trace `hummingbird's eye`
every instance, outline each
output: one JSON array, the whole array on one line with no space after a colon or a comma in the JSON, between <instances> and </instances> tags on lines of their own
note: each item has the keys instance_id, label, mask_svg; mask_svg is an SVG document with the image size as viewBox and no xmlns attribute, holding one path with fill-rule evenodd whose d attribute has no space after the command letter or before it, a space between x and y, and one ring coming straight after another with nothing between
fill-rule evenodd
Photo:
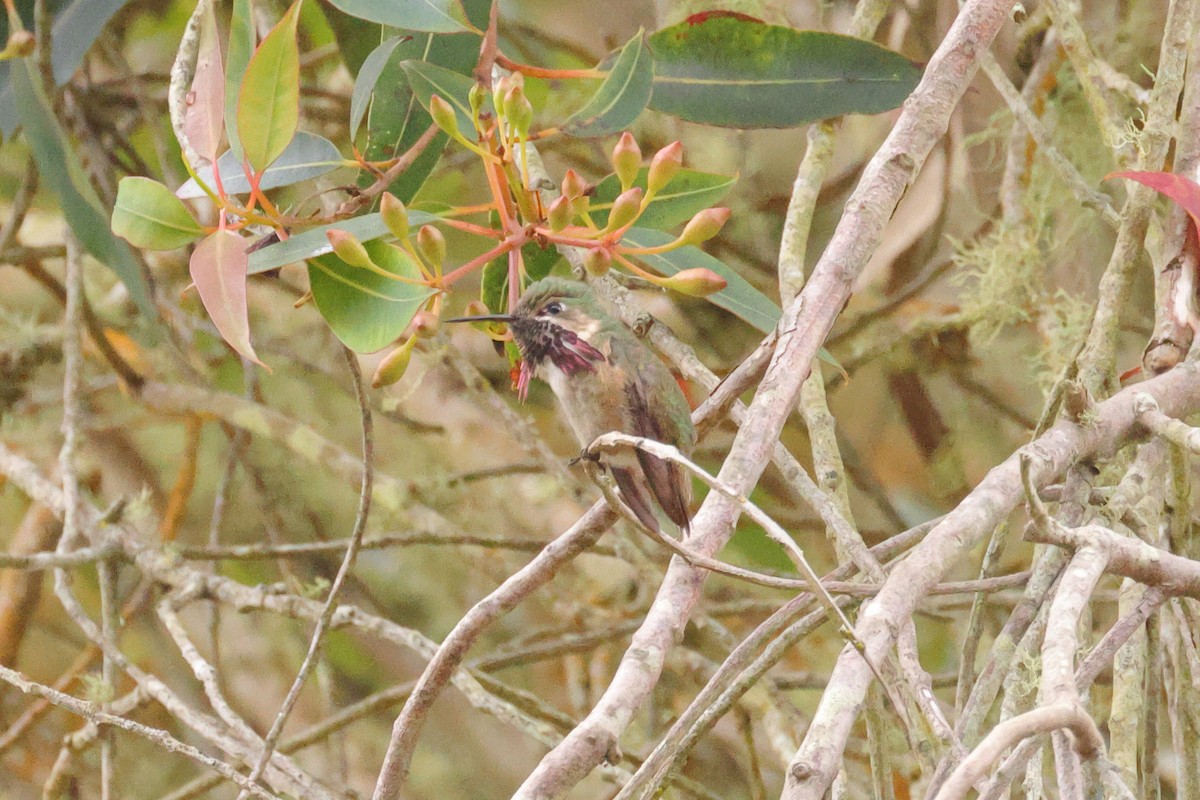
<instances>
[{"instance_id":1,"label":"hummingbird's eye","mask_svg":"<svg viewBox=\"0 0 1200 800\"><path fill-rule=\"evenodd\" d=\"M563 307L561 303L557 302L552 302L544 308L544 313L551 315L557 315L563 311Z\"/></svg>"}]
</instances>

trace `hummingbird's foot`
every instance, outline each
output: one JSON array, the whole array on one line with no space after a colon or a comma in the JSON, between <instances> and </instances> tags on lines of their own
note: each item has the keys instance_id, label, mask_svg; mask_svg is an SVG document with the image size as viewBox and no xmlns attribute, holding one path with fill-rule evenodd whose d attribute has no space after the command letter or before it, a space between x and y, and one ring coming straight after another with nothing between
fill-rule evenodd
<instances>
[{"instance_id":1,"label":"hummingbird's foot","mask_svg":"<svg viewBox=\"0 0 1200 800\"><path fill-rule=\"evenodd\" d=\"M644 338L656 321L652 315L646 312L640 312L635 320L632 329L636 336L640 338Z\"/></svg>"},{"instance_id":2,"label":"hummingbird's foot","mask_svg":"<svg viewBox=\"0 0 1200 800\"><path fill-rule=\"evenodd\" d=\"M571 459L568 463L568 467L573 466L581 462L587 461L592 463L599 464L601 460L599 454L592 451L588 446L581 450L579 455Z\"/></svg>"}]
</instances>

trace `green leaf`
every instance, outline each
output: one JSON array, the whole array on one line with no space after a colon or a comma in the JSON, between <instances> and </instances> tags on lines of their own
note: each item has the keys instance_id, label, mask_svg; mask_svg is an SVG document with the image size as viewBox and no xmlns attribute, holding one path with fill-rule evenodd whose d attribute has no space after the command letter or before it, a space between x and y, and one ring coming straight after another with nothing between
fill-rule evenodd
<instances>
[{"instance_id":1,"label":"green leaf","mask_svg":"<svg viewBox=\"0 0 1200 800\"><path fill-rule=\"evenodd\" d=\"M681 169L675 176L652 200L638 220L639 226L651 228L669 228L686 222L698 211L713 206L727 193L737 178L685 169ZM592 206L612 203L621 192L620 180L614 174L610 174L597 185L592 196ZM600 209L590 213L593 219L600 227L607 223L608 209ZM645 190L648 168L643 168L639 172L634 185Z\"/></svg>"},{"instance_id":2,"label":"green leaf","mask_svg":"<svg viewBox=\"0 0 1200 800\"><path fill-rule=\"evenodd\" d=\"M299 118L299 49L296 36L301 0L296 0L283 17L267 35L257 49L246 68L238 101L238 130L245 159L256 172L261 172L282 153L295 135Z\"/></svg>"},{"instance_id":3,"label":"green leaf","mask_svg":"<svg viewBox=\"0 0 1200 800\"><path fill-rule=\"evenodd\" d=\"M25 137L44 183L57 195L64 218L85 249L98 260L113 270L129 290L130 296L147 319L154 320L157 316L142 269L129 246L114 236L110 229L108 215L83 170L52 110L50 102L29 58L14 63L11 75L15 99Z\"/></svg>"},{"instance_id":4,"label":"green leaf","mask_svg":"<svg viewBox=\"0 0 1200 800\"><path fill-rule=\"evenodd\" d=\"M790 127L849 113L876 114L899 106L920 79L920 68L904 57L869 41L824 32L802 31L713 12L658 31L648 40L654 56L654 90L649 107L695 122L739 128Z\"/></svg>"},{"instance_id":5,"label":"green leaf","mask_svg":"<svg viewBox=\"0 0 1200 800\"><path fill-rule=\"evenodd\" d=\"M204 232L182 202L165 185L148 178L134 176L121 179L111 220L111 231L137 247L155 250L169 250L184 246Z\"/></svg>"},{"instance_id":6,"label":"green leaf","mask_svg":"<svg viewBox=\"0 0 1200 800\"><path fill-rule=\"evenodd\" d=\"M351 74L357 76L366 58L386 36L384 26L348 15L335 8L322 5L321 8L338 44L343 61Z\"/></svg>"},{"instance_id":7,"label":"green leaf","mask_svg":"<svg viewBox=\"0 0 1200 800\"><path fill-rule=\"evenodd\" d=\"M261 189L267 190L292 184L320 176L346 164L336 146L325 138L305 132L298 132L287 147L263 173L259 184ZM250 185L240 161L230 149L217 160L223 188L227 194L241 194L250 192ZM176 191L176 196L182 199L192 199L206 196L196 179L190 179ZM213 171L210 166L197 171L198 178L212 189L216 188Z\"/></svg>"},{"instance_id":8,"label":"green leaf","mask_svg":"<svg viewBox=\"0 0 1200 800\"><path fill-rule=\"evenodd\" d=\"M409 60L401 63L401 67L408 78L409 84L414 94L425 110L429 111L431 97L436 94L449 103L454 109L460 130L469 135L475 129L468 98L474 82L469 76L426 62Z\"/></svg>"},{"instance_id":9,"label":"green leaf","mask_svg":"<svg viewBox=\"0 0 1200 800\"><path fill-rule=\"evenodd\" d=\"M244 357L262 365L250 343L246 289L247 261L246 249L248 241L230 230L218 230L204 239L193 251L189 264L189 271L205 309L226 342Z\"/></svg>"},{"instance_id":10,"label":"green leaf","mask_svg":"<svg viewBox=\"0 0 1200 800\"><path fill-rule=\"evenodd\" d=\"M225 88L224 93L226 134L230 148L239 164L242 162L242 146L238 131L238 123L237 116L240 93L247 67L253 55L256 43L252 4L253 0L234 0L230 24L225 71Z\"/></svg>"},{"instance_id":11,"label":"green leaf","mask_svg":"<svg viewBox=\"0 0 1200 800\"><path fill-rule=\"evenodd\" d=\"M402 30L391 30L403 40L393 51L376 85L367 119L367 142L364 153L369 161L382 161L401 156L418 140L431 123L430 116L415 98L401 64L407 60L425 61L463 74L470 73L478 58L480 39L474 35L449 36ZM388 191L406 203L411 202L436 165L449 140L448 136L440 132L413 163L389 185ZM491 5L490 0L467 0L464 4L468 18L475 26L486 26ZM373 182L374 176L363 172L359 185L366 186Z\"/></svg>"},{"instance_id":12,"label":"green leaf","mask_svg":"<svg viewBox=\"0 0 1200 800\"><path fill-rule=\"evenodd\" d=\"M734 270L710 255L695 247L685 246L668 252L654 255L635 256L661 275L671 276L685 269L696 268L708 268L729 282L726 288L704 299L731 312L762 332L770 332L776 325L783 313L777 304L752 286ZM635 227L629 230L622 239L623 244L636 247L657 247L675 240L675 236L659 231L645 228Z\"/></svg>"},{"instance_id":13,"label":"green leaf","mask_svg":"<svg viewBox=\"0 0 1200 800\"><path fill-rule=\"evenodd\" d=\"M391 234L379 213L372 213L313 228L292 236L285 241L255 251L250 254L248 273L255 274L333 252L325 234L327 230L336 229L348 232L364 243L379 238L392 239ZM419 226L438 220L434 215L409 209L408 214L410 226L415 231Z\"/></svg>"},{"instance_id":14,"label":"green leaf","mask_svg":"<svg viewBox=\"0 0 1200 800\"><path fill-rule=\"evenodd\" d=\"M392 53L402 40L401 36L393 36L385 41L371 52L364 61L357 76L351 98L349 128L351 141L356 138L359 128L365 116L377 83Z\"/></svg>"},{"instance_id":15,"label":"green leaf","mask_svg":"<svg viewBox=\"0 0 1200 800\"><path fill-rule=\"evenodd\" d=\"M472 30L459 0L328 0L332 5L346 13L359 18L404 29L435 33L452 33Z\"/></svg>"},{"instance_id":16,"label":"green leaf","mask_svg":"<svg viewBox=\"0 0 1200 800\"><path fill-rule=\"evenodd\" d=\"M389 279L363 268L352 267L330 252L309 260L309 278L315 304L335 334L347 347L358 352L375 352L387 346L400 336L424 301L434 293L431 289ZM419 268L406 253L379 241L364 243L375 264L392 273L413 279L421 279Z\"/></svg>"},{"instance_id":17,"label":"green leaf","mask_svg":"<svg viewBox=\"0 0 1200 800\"><path fill-rule=\"evenodd\" d=\"M104 31L109 21L129 0L74 0L60 9L50 4L54 17L50 39L53 44L51 55L52 71L56 85L64 85L76 72L93 44ZM11 62L0 62L0 140L13 134L20 123L11 77ZM0 42L6 41L8 29L4 24ZM24 19L31 20L27 13L31 4L25 4ZM0 24L7 21L0 15ZM22 4L17 3L19 11Z\"/></svg>"},{"instance_id":18,"label":"green leaf","mask_svg":"<svg viewBox=\"0 0 1200 800\"><path fill-rule=\"evenodd\" d=\"M650 53L645 46L643 30L639 29L636 35L621 49L608 75L596 93L585 106L569 118L563 126L564 132L576 137L598 137L621 131L633 122L650 101L654 74L654 64Z\"/></svg>"}]
</instances>

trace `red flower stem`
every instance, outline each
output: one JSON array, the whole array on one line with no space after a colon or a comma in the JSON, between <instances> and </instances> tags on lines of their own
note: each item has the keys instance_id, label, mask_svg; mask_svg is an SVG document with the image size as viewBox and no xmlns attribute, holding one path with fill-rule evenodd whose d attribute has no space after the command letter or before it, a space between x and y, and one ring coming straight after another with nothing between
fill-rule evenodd
<instances>
[{"instance_id":1,"label":"red flower stem","mask_svg":"<svg viewBox=\"0 0 1200 800\"><path fill-rule=\"evenodd\" d=\"M523 245L528 240L522 233L507 238L495 247L443 276L439 283L441 288L447 287L465 275L493 259Z\"/></svg>"},{"instance_id":2,"label":"red flower stem","mask_svg":"<svg viewBox=\"0 0 1200 800\"><path fill-rule=\"evenodd\" d=\"M525 76L550 79L600 79L605 77L607 73L592 68L584 69L559 69L538 67L513 61L502 54L498 53L495 62L510 70L520 72Z\"/></svg>"}]
</instances>

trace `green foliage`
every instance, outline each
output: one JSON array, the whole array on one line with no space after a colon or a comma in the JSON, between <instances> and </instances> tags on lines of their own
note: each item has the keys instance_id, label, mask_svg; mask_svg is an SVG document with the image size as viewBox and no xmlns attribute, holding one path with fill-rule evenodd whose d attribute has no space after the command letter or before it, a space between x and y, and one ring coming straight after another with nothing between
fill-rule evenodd
<instances>
[{"instance_id":1,"label":"green foliage","mask_svg":"<svg viewBox=\"0 0 1200 800\"><path fill-rule=\"evenodd\" d=\"M121 180L111 220L112 231L136 247L154 250L167 250L183 247L204 232L183 203L162 184L147 178L127 177Z\"/></svg>"},{"instance_id":2,"label":"green foliage","mask_svg":"<svg viewBox=\"0 0 1200 800\"><path fill-rule=\"evenodd\" d=\"M644 31L640 30L619 52L603 83L587 104L564 123L564 131L578 137L596 137L617 133L633 123L650 100L654 73L653 59L645 44Z\"/></svg>"},{"instance_id":3,"label":"green foliage","mask_svg":"<svg viewBox=\"0 0 1200 800\"><path fill-rule=\"evenodd\" d=\"M917 66L898 54L864 40L817 31L801 31L713 11L654 33L648 42L654 54L654 92L649 106L694 122L742 128L796 126L826 118L853 113L878 113L898 106L915 87L921 73Z\"/></svg>"},{"instance_id":4,"label":"green foliage","mask_svg":"<svg viewBox=\"0 0 1200 800\"><path fill-rule=\"evenodd\" d=\"M764 333L774 328L781 315L779 306L753 287L732 269L700 249L693 247L683 247L664 253L638 256L662 275L674 275L686 269L706 268L726 279L728 287L708 297L710 302L734 314ZM657 247L672 241L674 236L653 229L632 228L626 236L626 241L633 245L643 247Z\"/></svg>"},{"instance_id":5,"label":"green foliage","mask_svg":"<svg viewBox=\"0 0 1200 800\"><path fill-rule=\"evenodd\" d=\"M650 201L638 220L642 226L659 229L668 229L686 222L696 213L717 203L727 194L736 182L736 178L691 170L681 170ZM608 212L603 205L612 203L622 190L617 175L613 174L606 177L597 184L592 194L593 218L601 228L607 223ZM642 167L632 185L645 189L648 169Z\"/></svg>"},{"instance_id":6,"label":"green foliage","mask_svg":"<svg viewBox=\"0 0 1200 800\"><path fill-rule=\"evenodd\" d=\"M295 135L299 120L299 49L296 36L301 0L295 0L287 13L268 34L252 56L244 74L238 101L238 132L245 159L256 172L262 172L283 153Z\"/></svg>"},{"instance_id":7,"label":"green foliage","mask_svg":"<svg viewBox=\"0 0 1200 800\"><path fill-rule=\"evenodd\" d=\"M158 317L150 298L149 289L140 265L127 245L112 234L107 213L103 209L100 199L84 173L77 152L71 146L54 113L39 77L35 74L32 63L26 60L13 65L12 80L25 138L44 182L56 193L63 214L75 235L89 253L112 269L127 287L132 298L149 320Z\"/></svg>"},{"instance_id":8,"label":"green foliage","mask_svg":"<svg viewBox=\"0 0 1200 800\"><path fill-rule=\"evenodd\" d=\"M347 347L360 352L376 352L396 340L407 326L423 302L434 293L430 289L380 275L363 268L351 266L330 252L308 260L310 285L315 304L334 333ZM387 272L414 281L421 280L421 272L411 256L393 246L377 241L369 241L364 244L375 264Z\"/></svg>"}]
</instances>

